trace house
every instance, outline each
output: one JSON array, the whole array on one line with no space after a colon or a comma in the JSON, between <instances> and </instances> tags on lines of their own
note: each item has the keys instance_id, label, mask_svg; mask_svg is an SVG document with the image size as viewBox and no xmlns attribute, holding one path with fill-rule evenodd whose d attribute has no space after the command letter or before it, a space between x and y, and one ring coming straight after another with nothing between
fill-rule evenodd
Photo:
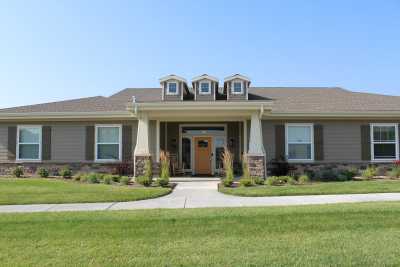
<instances>
[{"instance_id":1,"label":"house","mask_svg":"<svg viewBox=\"0 0 400 267\"><path fill-rule=\"evenodd\" d=\"M0 174L6 174L18 164L33 171L40 165L53 169L68 165L77 171L108 171L124 163L134 166L135 175L141 175L146 159L151 159L156 169L161 150L169 152L175 168L183 173L198 175L216 175L222 170L221 153L227 148L233 153L235 166L239 169L243 154L247 155L252 175L265 176L267 168L273 159L285 156L292 165L298 169L334 166L366 165L372 163L389 163L399 158L400 97L353 92L337 87L311 88L251 87L251 79L239 74L230 76L221 81L215 77L205 74L192 79L190 83L185 79L176 75L169 75L160 79L160 88L128 88L108 97L99 96L51 103L9 108L0 110Z\"/></svg>"}]
</instances>

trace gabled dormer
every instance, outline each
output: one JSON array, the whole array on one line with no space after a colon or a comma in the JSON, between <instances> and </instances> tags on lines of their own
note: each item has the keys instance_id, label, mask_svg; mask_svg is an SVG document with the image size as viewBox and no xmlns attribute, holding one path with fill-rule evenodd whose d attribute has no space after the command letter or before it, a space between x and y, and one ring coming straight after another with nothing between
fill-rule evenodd
<instances>
[{"instance_id":1,"label":"gabled dormer","mask_svg":"<svg viewBox=\"0 0 400 267\"><path fill-rule=\"evenodd\" d=\"M192 83L194 95L194 100L199 101L212 101L216 100L216 96L218 93L218 86L219 80L215 77L205 74L203 74L192 79Z\"/></svg>"},{"instance_id":2,"label":"gabled dormer","mask_svg":"<svg viewBox=\"0 0 400 267\"><path fill-rule=\"evenodd\" d=\"M250 85L251 82L249 78L240 74L235 74L224 79L224 94L226 94L228 102L230 100L248 100L248 89Z\"/></svg>"},{"instance_id":3,"label":"gabled dormer","mask_svg":"<svg viewBox=\"0 0 400 267\"><path fill-rule=\"evenodd\" d=\"M162 100L165 101L179 101L190 98L191 93L189 91L186 79L183 78L173 74L171 74L160 79L160 84L162 88Z\"/></svg>"}]
</instances>

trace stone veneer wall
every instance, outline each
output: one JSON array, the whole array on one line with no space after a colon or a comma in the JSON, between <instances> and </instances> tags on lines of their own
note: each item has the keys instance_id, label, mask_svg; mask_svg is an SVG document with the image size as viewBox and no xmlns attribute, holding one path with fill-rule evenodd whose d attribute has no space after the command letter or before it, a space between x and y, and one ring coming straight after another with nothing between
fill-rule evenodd
<instances>
[{"instance_id":1,"label":"stone veneer wall","mask_svg":"<svg viewBox=\"0 0 400 267\"><path fill-rule=\"evenodd\" d=\"M249 166L250 176L255 177L260 177L265 178L265 172L266 174L265 167L265 158L264 156L256 155L247 155L248 164Z\"/></svg>"},{"instance_id":2,"label":"stone veneer wall","mask_svg":"<svg viewBox=\"0 0 400 267\"><path fill-rule=\"evenodd\" d=\"M144 175L145 171L145 166L146 160L150 160L151 162L152 158L151 155L136 155L135 158L135 172L134 176L136 177ZM152 162L151 164L153 165Z\"/></svg>"},{"instance_id":3,"label":"stone veneer wall","mask_svg":"<svg viewBox=\"0 0 400 267\"><path fill-rule=\"evenodd\" d=\"M99 173L104 173L119 174L122 172L126 175L133 175L133 162L125 162L121 163L0 163L0 176L8 176L13 175L13 170L18 166L22 166L24 169L24 175L31 176L35 175L38 168L43 167L48 169L51 176L55 176L59 175L59 171L64 167L68 167L72 170L73 174L82 173L88 173L92 172Z\"/></svg>"}]
</instances>

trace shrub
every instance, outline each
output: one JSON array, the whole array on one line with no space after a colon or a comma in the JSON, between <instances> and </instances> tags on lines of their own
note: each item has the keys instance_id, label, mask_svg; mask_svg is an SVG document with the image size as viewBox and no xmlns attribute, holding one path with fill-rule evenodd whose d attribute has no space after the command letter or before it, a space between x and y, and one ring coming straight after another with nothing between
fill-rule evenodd
<instances>
[{"instance_id":1,"label":"shrub","mask_svg":"<svg viewBox=\"0 0 400 267\"><path fill-rule=\"evenodd\" d=\"M400 178L400 168L399 166L395 166L392 170L387 173L388 176L393 179Z\"/></svg>"},{"instance_id":2,"label":"shrub","mask_svg":"<svg viewBox=\"0 0 400 267\"><path fill-rule=\"evenodd\" d=\"M21 166L17 166L13 171L13 175L18 178L22 177L24 174L24 168Z\"/></svg>"},{"instance_id":3,"label":"shrub","mask_svg":"<svg viewBox=\"0 0 400 267\"><path fill-rule=\"evenodd\" d=\"M161 151L160 156L160 176L158 180L157 181L158 185L163 187L168 186L169 182L169 168L170 164L169 153L164 151Z\"/></svg>"},{"instance_id":4,"label":"shrub","mask_svg":"<svg viewBox=\"0 0 400 267\"><path fill-rule=\"evenodd\" d=\"M223 166L224 164L225 177L223 180L224 185L226 186L230 186L233 184L234 180L233 164L233 160L232 155L229 150L225 147L224 151L222 154Z\"/></svg>"},{"instance_id":5,"label":"shrub","mask_svg":"<svg viewBox=\"0 0 400 267\"><path fill-rule=\"evenodd\" d=\"M126 176L122 176L120 180L120 183L123 185L128 185L130 181L130 178Z\"/></svg>"},{"instance_id":6,"label":"shrub","mask_svg":"<svg viewBox=\"0 0 400 267\"><path fill-rule=\"evenodd\" d=\"M365 179L369 180L375 177L373 176L376 176L376 168L372 166L369 166L367 169L362 172L362 177Z\"/></svg>"},{"instance_id":7,"label":"shrub","mask_svg":"<svg viewBox=\"0 0 400 267\"><path fill-rule=\"evenodd\" d=\"M140 184L144 186L150 186L152 182L149 177L143 176L139 176L135 178L135 181Z\"/></svg>"},{"instance_id":8,"label":"shrub","mask_svg":"<svg viewBox=\"0 0 400 267\"><path fill-rule=\"evenodd\" d=\"M49 173L48 169L44 168L45 167L40 167L37 172L37 173L41 178L45 178L49 177Z\"/></svg>"},{"instance_id":9,"label":"shrub","mask_svg":"<svg viewBox=\"0 0 400 267\"><path fill-rule=\"evenodd\" d=\"M266 179L266 183L270 186L274 186L283 185L286 183L286 179L283 179L281 178L285 176L271 176Z\"/></svg>"},{"instance_id":10,"label":"shrub","mask_svg":"<svg viewBox=\"0 0 400 267\"><path fill-rule=\"evenodd\" d=\"M66 178L71 178L72 176L72 172L70 168L68 167L64 167L59 173L62 177L68 179Z\"/></svg>"},{"instance_id":11,"label":"shrub","mask_svg":"<svg viewBox=\"0 0 400 267\"><path fill-rule=\"evenodd\" d=\"M103 179L103 183L106 184L111 184L113 181L113 175L105 175Z\"/></svg>"},{"instance_id":12,"label":"shrub","mask_svg":"<svg viewBox=\"0 0 400 267\"><path fill-rule=\"evenodd\" d=\"M290 176L287 176L286 179L286 183L290 185L296 185L297 183L296 179Z\"/></svg>"},{"instance_id":13,"label":"shrub","mask_svg":"<svg viewBox=\"0 0 400 267\"><path fill-rule=\"evenodd\" d=\"M162 187L167 187L169 184L169 178L161 178L161 177L157 179L157 184Z\"/></svg>"},{"instance_id":14,"label":"shrub","mask_svg":"<svg viewBox=\"0 0 400 267\"><path fill-rule=\"evenodd\" d=\"M316 173L315 178L317 180L328 182L331 181L337 181L339 173L336 171L330 168L324 168L326 169L321 169Z\"/></svg>"},{"instance_id":15,"label":"shrub","mask_svg":"<svg viewBox=\"0 0 400 267\"><path fill-rule=\"evenodd\" d=\"M239 181L240 185L243 186L247 187L252 186L254 185L253 180L249 178L241 178Z\"/></svg>"},{"instance_id":16,"label":"shrub","mask_svg":"<svg viewBox=\"0 0 400 267\"><path fill-rule=\"evenodd\" d=\"M255 177L254 176L253 181L256 185L264 185L265 181L263 178L259 177Z\"/></svg>"},{"instance_id":17,"label":"shrub","mask_svg":"<svg viewBox=\"0 0 400 267\"><path fill-rule=\"evenodd\" d=\"M303 184L308 184L310 181L310 179L308 175L304 174L305 175L301 175L298 179L298 184L305 185Z\"/></svg>"},{"instance_id":18,"label":"shrub","mask_svg":"<svg viewBox=\"0 0 400 267\"><path fill-rule=\"evenodd\" d=\"M243 154L242 167L242 177L240 178L245 179L249 179L251 178L250 174L250 170L249 170L247 154Z\"/></svg>"},{"instance_id":19,"label":"shrub","mask_svg":"<svg viewBox=\"0 0 400 267\"><path fill-rule=\"evenodd\" d=\"M88 174L86 180L87 183L91 184L95 184L100 182L99 175L95 173L90 173L92 174Z\"/></svg>"},{"instance_id":20,"label":"shrub","mask_svg":"<svg viewBox=\"0 0 400 267\"><path fill-rule=\"evenodd\" d=\"M351 180L359 174L359 170L357 168L353 167L352 168L344 170L344 174L346 175L348 180Z\"/></svg>"},{"instance_id":21,"label":"shrub","mask_svg":"<svg viewBox=\"0 0 400 267\"><path fill-rule=\"evenodd\" d=\"M112 176L112 181L118 183L120 182L121 176L117 175L112 175L111 178Z\"/></svg>"}]
</instances>

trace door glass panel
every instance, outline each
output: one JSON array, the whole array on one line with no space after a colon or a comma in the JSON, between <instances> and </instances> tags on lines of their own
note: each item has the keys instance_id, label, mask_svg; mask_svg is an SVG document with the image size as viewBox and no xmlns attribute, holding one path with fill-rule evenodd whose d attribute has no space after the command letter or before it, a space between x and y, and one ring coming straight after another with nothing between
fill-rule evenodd
<instances>
[{"instance_id":1,"label":"door glass panel","mask_svg":"<svg viewBox=\"0 0 400 267\"><path fill-rule=\"evenodd\" d=\"M184 137L182 140L182 165L183 169L191 169L191 140L190 138Z\"/></svg>"},{"instance_id":2,"label":"door glass panel","mask_svg":"<svg viewBox=\"0 0 400 267\"><path fill-rule=\"evenodd\" d=\"M207 148L208 146L208 140L199 140L198 143L198 147L201 148Z\"/></svg>"}]
</instances>

